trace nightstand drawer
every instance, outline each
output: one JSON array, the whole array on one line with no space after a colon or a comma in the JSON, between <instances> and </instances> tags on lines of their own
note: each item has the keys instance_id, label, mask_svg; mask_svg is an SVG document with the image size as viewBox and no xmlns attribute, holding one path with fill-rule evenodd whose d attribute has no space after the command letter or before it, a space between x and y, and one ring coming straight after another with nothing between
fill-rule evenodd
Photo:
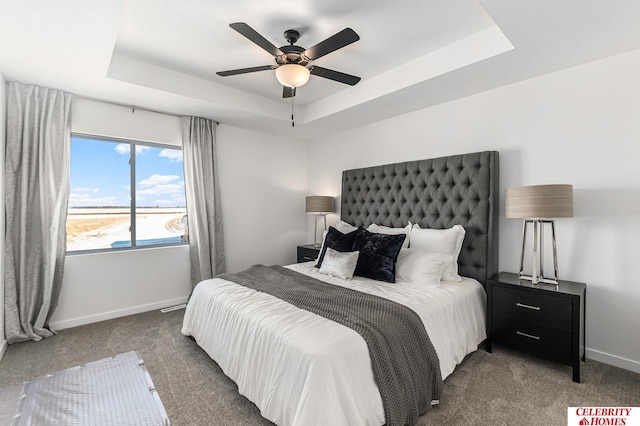
<instances>
[{"instance_id":1,"label":"nightstand drawer","mask_svg":"<svg viewBox=\"0 0 640 426\"><path fill-rule=\"evenodd\" d=\"M315 247L312 245L306 245L302 246L297 246L297 263L307 262L316 260L319 254L320 247Z\"/></svg>"},{"instance_id":2,"label":"nightstand drawer","mask_svg":"<svg viewBox=\"0 0 640 426\"><path fill-rule=\"evenodd\" d=\"M533 292L519 289L513 286L506 287L498 286L494 286L492 298L493 311L505 315L524 320L538 323L567 330L571 330L572 326L572 303L570 299L551 295L546 295L540 292Z\"/></svg>"},{"instance_id":3,"label":"nightstand drawer","mask_svg":"<svg viewBox=\"0 0 640 426\"><path fill-rule=\"evenodd\" d=\"M572 335L571 331L563 330L539 324L510 317L500 314L494 314L492 325L492 335L494 342L556 361L571 365L572 357Z\"/></svg>"}]
</instances>

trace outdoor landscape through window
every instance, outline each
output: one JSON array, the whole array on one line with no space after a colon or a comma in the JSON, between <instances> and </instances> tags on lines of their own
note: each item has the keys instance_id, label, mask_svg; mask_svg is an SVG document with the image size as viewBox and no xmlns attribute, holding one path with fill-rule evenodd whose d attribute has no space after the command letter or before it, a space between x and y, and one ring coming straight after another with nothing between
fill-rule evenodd
<instances>
[{"instance_id":1,"label":"outdoor landscape through window","mask_svg":"<svg viewBox=\"0 0 640 426\"><path fill-rule=\"evenodd\" d=\"M117 249L158 245L179 244L187 241L188 235L182 159L182 151L175 147L129 141L109 140L73 135L71 143L70 192L67 222L67 252Z\"/></svg>"}]
</instances>

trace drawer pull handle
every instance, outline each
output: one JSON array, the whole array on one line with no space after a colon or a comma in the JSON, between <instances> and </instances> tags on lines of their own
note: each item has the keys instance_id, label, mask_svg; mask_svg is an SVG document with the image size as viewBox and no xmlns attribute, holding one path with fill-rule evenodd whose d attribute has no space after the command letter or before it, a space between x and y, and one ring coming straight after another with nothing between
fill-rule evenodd
<instances>
[{"instance_id":1,"label":"drawer pull handle","mask_svg":"<svg viewBox=\"0 0 640 426\"><path fill-rule=\"evenodd\" d=\"M307 257L309 256L304 256L304 258L303 256L304 260L309 260L307 261L315 260L315 258Z\"/></svg>"},{"instance_id":2,"label":"drawer pull handle","mask_svg":"<svg viewBox=\"0 0 640 426\"><path fill-rule=\"evenodd\" d=\"M533 310L535 310L539 311L541 308L537 306L533 306L520 303L516 303L516 306Z\"/></svg>"},{"instance_id":3,"label":"drawer pull handle","mask_svg":"<svg viewBox=\"0 0 640 426\"><path fill-rule=\"evenodd\" d=\"M522 336L537 340L540 340L540 337L538 336L533 335L525 333L518 331L516 331L516 334Z\"/></svg>"}]
</instances>

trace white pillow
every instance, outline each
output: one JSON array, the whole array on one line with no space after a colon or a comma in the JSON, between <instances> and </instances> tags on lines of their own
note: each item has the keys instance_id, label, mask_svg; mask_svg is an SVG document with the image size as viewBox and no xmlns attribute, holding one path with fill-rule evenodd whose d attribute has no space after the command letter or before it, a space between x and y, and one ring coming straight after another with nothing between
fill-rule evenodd
<instances>
[{"instance_id":1,"label":"white pillow","mask_svg":"<svg viewBox=\"0 0 640 426\"><path fill-rule=\"evenodd\" d=\"M443 273L442 280L461 281L461 277L458 274L458 257L461 249L465 234L464 228L460 225L455 225L451 228L445 229L421 229L418 224L414 224L410 236L410 243L409 247L432 253L444 253L452 256L452 263L446 267Z\"/></svg>"},{"instance_id":2,"label":"white pillow","mask_svg":"<svg viewBox=\"0 0 640 426\"><path fill-rule=\"evenodd\" d=\"M440 286L440 282L444 269L452 263L452 256L442 253L431 253L416 249L404 249L403 247L400 251L396 265L396 279L398 280L426 285Z\"/></svg>"},{"instance_id":3,"label":"white pillow","mask_svg":"<svg viewBox=\"0 0 640 426\"><path fill-rule=\"evenodd\" d=\"M345 252L340 252L328 247L327 247L324 258L319 270L320 273L348 280L352 278L355 270L359 255L359 251Z\"/></svg>"},{"instance_id":4,"label":"white pillow","mask_svg":"<svg viewBox=\"0 0 640 426\"><path fill-rule=\"evenodd\" d=\"M367 227L367 231L374 233L378 233L382 234L393 235L405 234L406 236L401 248L408 248L409 246L410 235L412 227L410 223L403 228L394 228L383 226L378 225L374 223Z\"/></svg>"},{"instance_id":5,"label":"white pillow","mask_svg":"<svg viewBox=\"0 0 640 426\"><path fill-rule=\"evenodd\" d=\"M344 234L345 234L349 233L358 229L359 228L355 226L341 220L334 226L338 231L339 231Z\"/></svg>"}]
</instances>

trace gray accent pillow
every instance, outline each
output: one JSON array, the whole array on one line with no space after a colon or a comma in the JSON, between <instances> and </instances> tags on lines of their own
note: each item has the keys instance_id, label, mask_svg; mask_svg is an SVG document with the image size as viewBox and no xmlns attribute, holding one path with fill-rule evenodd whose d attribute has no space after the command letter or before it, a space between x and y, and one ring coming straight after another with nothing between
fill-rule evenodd
<instances>
[{"instance_id":1,"label":"gray accent pillow","mask_svg":"<svg viewBox=\"0 0 640 426\"><path fill-rule=\"evenodd\" d=\"M323 274L349 280L352 278L356 267L359 255L359 251L344 252L340 252L329 247L327 247L319 272Z\"/></svg>"}]
</instances>

